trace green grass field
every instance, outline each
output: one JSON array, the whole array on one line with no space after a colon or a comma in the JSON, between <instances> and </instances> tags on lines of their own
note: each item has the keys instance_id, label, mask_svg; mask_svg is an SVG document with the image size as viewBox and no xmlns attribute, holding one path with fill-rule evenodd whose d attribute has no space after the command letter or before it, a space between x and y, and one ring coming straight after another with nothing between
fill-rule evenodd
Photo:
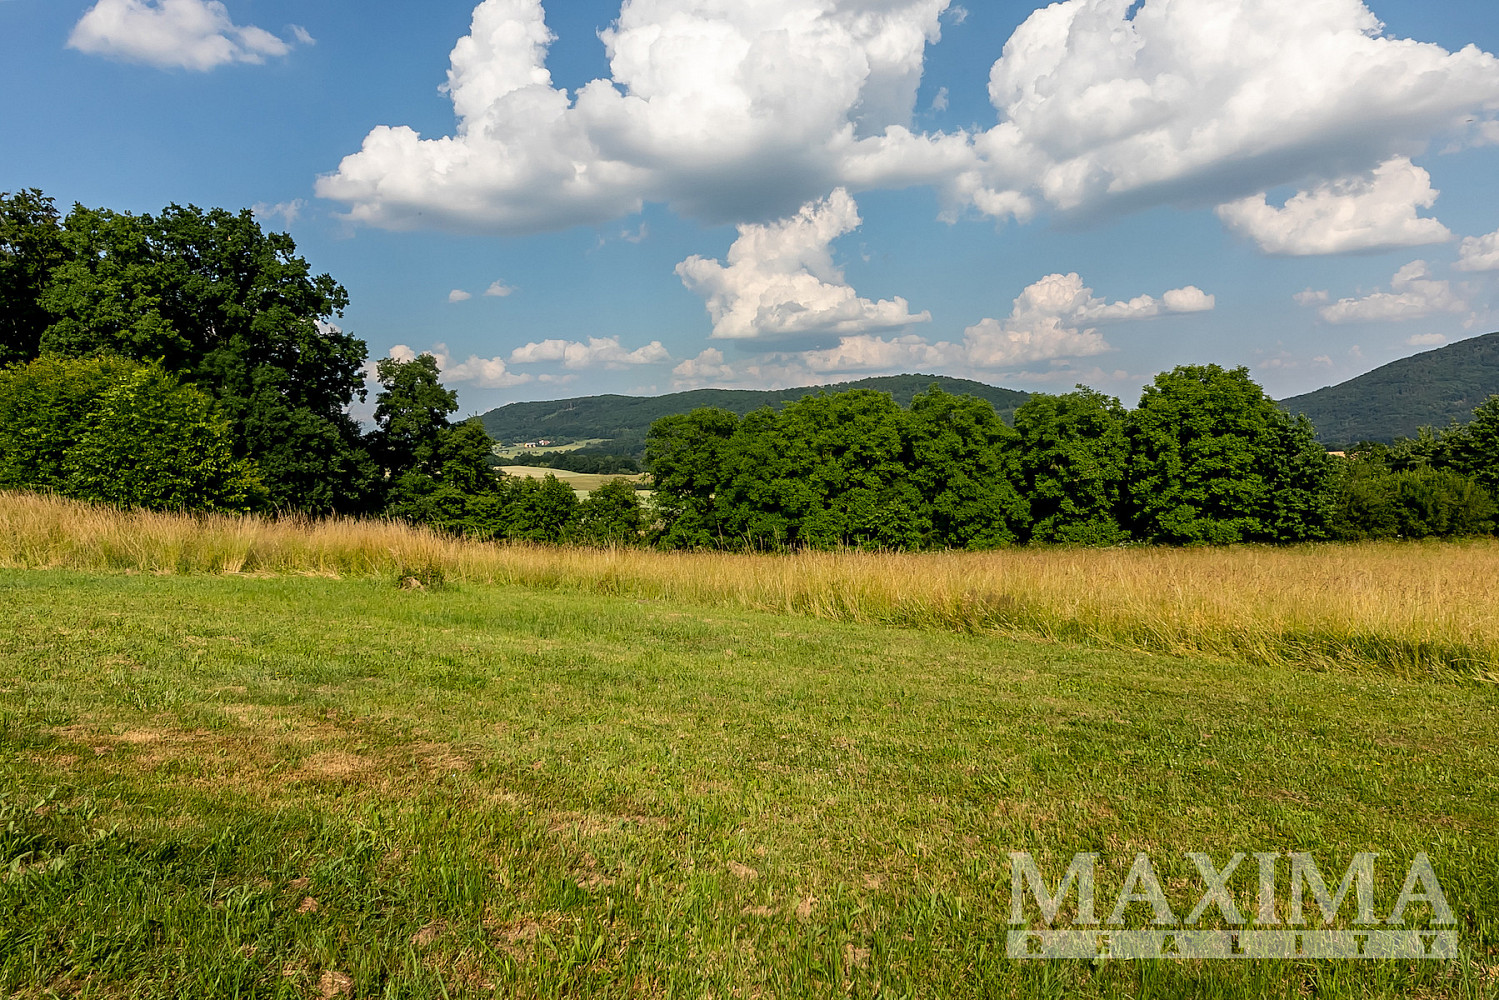
<instances>
[{"instance_id":1,"label":"green grass field","mask_svg":"<svg viewBox=\"0 0 1499 1000\"><path fill-rule=\"evenodd\" d=\"M652 997L1482 997L1499 995L1499 690L1489 684L1176 658L619 597L476 584L412 593L377 580L1 571L0 596L0 995L118 997ZM1077 850L1102 852L1099 894L1105 914L1136 851L1150 851L1180 917L1198 895L1185 852L1309 851L1336 880L1356 850L1381 851L1377 903L1384 914L1415 851L1428 852L1457 915L1463 954L1458 962L1013 962L1005 958L1012 850L1031 851L1053 879ZM1253 885L1236 883L1244 910L1253 910Z\"/></svg>"},{"instance_id":2,"label":"green grass field","mask_svg":"<svg viewBox=\"0 0 1499 1000\"><path fill-rule=\"evenodd\" d=\"M613 479L624 479L629 482L639 482L643 477L639 475L608 475L579 473L542 467L522 466L503 466L499 470L507 475L525 478L542 479L549 475L554 476L574 489L575 492L585 496Z\"/></svg>"}]
</instances>

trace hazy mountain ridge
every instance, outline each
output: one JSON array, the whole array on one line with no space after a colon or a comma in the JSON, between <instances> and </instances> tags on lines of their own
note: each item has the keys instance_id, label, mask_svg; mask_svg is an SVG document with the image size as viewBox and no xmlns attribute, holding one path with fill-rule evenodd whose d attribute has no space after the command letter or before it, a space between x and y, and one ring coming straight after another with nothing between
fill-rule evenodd
<instances>
[{"instance_id":1,"label":"hazy mountain ridge","mask_svg":"<svg viewBox=\"0 0 1499 1000\"><path fill-rule=\"evenodd\" d=\"M1499 393L1499 331L1403 358L1339 384L1282 400L1280 404L1292 413L1305 413L1313 422L1322 441L1333 447L1365 441L1390 442L1400 437L1415 437L1422 425L1441 429L1455 420L1465 423L1474 408L1490 395Z\"/></svg>"},{"instance_id":2,"label":"hazy mountain ridge","mask_svg":"<svg viewBox=\"0 0 1499 1000\"><path fill-rule=\"evenodd\" d=\"M866 389L888 392L901 405L906 407L914 396L936 384L948 393L973 395L988 400L1008 423L1013 419L1014 411L1029 398L1029 393L997 387L970 380L936 375L911 374L862 379L850 382L775 390L701 389L650 397L615 395L586 396L560 400L513 403L484 413L480 418L488 434L506 444L544 439L608 439L607 450L638 450L651 423L663 416L686 412L699 407L720 407L742 416L762 406L778 406L816 393Z\"/></svg>"}]
</instances>

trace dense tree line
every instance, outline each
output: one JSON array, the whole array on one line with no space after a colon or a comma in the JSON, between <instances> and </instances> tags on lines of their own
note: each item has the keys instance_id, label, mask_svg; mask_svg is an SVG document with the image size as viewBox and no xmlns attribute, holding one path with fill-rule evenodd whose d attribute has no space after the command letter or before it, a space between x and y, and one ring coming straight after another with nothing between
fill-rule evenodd
<instances>
[{"instance_id":1,"label":"dense tree line","mask_svg":"<svg viewBox=\"0 0 1499 1000\"><path fill-rule=\"evenodd\" d=\"M1390 445L1364 443L1351 451L1341 468L1334 495L1333 536L1350 540L1396 537L1448 537L1479 534L1494 530L1499 513L1499 405L1499 396L1491 396L1474 410L1470 421L1438 431L1423 429L1416 439L1401 439Z\"/></svg>"},{"instance_id":2,"label":"dense tree line","mask_svg":"<svg viewBox=\"0 0 1499 1000\"><path fill-rule=\"evenodd\" d=\"M37 489L123 505L163 509L383 514L485 537L600 541L640 537L644 517L632 488L613 486L582 502L557 480L501 479L492 472L491 440L476 419L453 425L457 394L442 387L434 358L378 362L375 427L365 433L346 411L353 399L366 399L366 345L333 325L347 303L347 292L327 275L314 275L288 235L263 232L250 213L171 206L155 217L77 206L64 218L39 190L0 195L0 488Z\"/></svg>"},{"instance_id":3,"label":"dense tree line","mask_svg":"<svg viewBox=\"0 0 1499 1000\"><path fill-rule=\"evenodd\" d=\"M599 448L611 454L640 458L644 452L645 434L656 419L705 407L724 409L741 416L765 406L777 408L807 396L865 388L887 393L903 406L936 383L950 393L986 398L1007 422L1012 419L1015 409L1026 401L1028 393L945 376L909 374L868 378L825 386L790 387L778 390L698 389L650 397L599 395L559 400L511 403L485 413L481 418L492 437L508 444L546 439L554 441L601 441Z\"/></svg>"},{"instance_id":4,"label":"dense tree line","mask_svg":"<svg viewBox=\"0 0 1499 1000\"><path fill-rule=\"evenodd\" d=\"M861 391L813 397L741 417L708 407L657 421L647 439L647 458L654 474L659 541L666 546L984 548L1020 542L1111 544L1130 540L1174 544L1450 536L1492 531L1499 464L1499 396L1479 408L1472 423L1392 449L1369 448L1345 458L1325 451L1306 417L1293 417L1270 400L1242 367L1183 366L1156 377L1133 410L1087 387L1061 395L1036 394L1016 412L1013 430L985 402L932 389L903 409L883 394Z\"/></svg>"},{"instance_id":5,"label":"dense tree line","mask_svg":"<svg viewBox=\"0 0 1499 1000\"><path fill-rule=\"evenodd\" d=\"M573 451L547 451L525 452L506 459L500 464L555 469L583 474L624 476L637 475L643 471L640 461L630 455L603 448L581 448Z\"/></svg>"}]
</instances>

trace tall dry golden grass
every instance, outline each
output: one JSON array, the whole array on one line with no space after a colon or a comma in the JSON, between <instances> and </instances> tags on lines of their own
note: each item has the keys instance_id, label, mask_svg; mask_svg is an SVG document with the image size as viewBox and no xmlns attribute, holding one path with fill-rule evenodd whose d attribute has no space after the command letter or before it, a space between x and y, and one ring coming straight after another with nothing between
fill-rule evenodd
<instances>
[{"instance_id":1,"label":"tall dry golden grass","mask_svg":"<svg viewBox=\"0 0 1499 1000\"><path fill-rule=\"evenodd\" d=\"M32 494L0 493L0 567L195 573L319 574L369 578L436 575L453 582L505 584L748 608L858 622L958 629L1154 652L1226 657L1267 664L1365 664L1411 673L1499 681L1499 542L1324 544L1289 547L1060 549L1034 548L985 553L801 553L774 555L608 550L467 542L402 524L373 520L235 517L131 512Z\"/></svg>"}]
</instances>

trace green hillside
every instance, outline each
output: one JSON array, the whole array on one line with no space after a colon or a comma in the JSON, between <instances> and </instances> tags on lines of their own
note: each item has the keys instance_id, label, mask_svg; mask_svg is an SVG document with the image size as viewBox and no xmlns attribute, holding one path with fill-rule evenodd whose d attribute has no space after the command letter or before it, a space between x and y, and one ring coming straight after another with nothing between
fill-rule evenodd
<instances>
[{"instance_id":1,"label":"green hillside","mask_svg":"<svg viewBox=\"0 0 1499 1000\"><path fill-rule=\"evenodd\" d=\"M642 447L647 429L658 418L702 407L718 407L743 415L763 406L778 406L818 392L866 388L890 393L901 406L908 405L914 396L936 384L949 393L973 395L988 400L1008 423L1013 417L1014 411L1030 397L1027 393L963 379L932 375L913 374L865 379L846 383L771 391L703 389L652 397L601 395L551 401L515 403L487 412L480 417L486 430L495 440L508 444L545 438L557 440L604 439L611 442L599 448L630 453Z\"/></svg>"},{"instance_id":2,"label":"green hillside","mask_svg":"<svg viewBox=\"0 0 1499 1000\"><path fill-rule=\"evenodd\" d=\"M1491 394L1499 394L1499 333L1487 334L1392 362L1350 381L1280 401L1291 413L1305 413L1312 421L1322 442L1337 446L1365 441L1390 442L1400 437L1414 437L1421 426L1444 427L1454 420L1465 421L1473 409Z\"/></svg>"}]
</instances>

